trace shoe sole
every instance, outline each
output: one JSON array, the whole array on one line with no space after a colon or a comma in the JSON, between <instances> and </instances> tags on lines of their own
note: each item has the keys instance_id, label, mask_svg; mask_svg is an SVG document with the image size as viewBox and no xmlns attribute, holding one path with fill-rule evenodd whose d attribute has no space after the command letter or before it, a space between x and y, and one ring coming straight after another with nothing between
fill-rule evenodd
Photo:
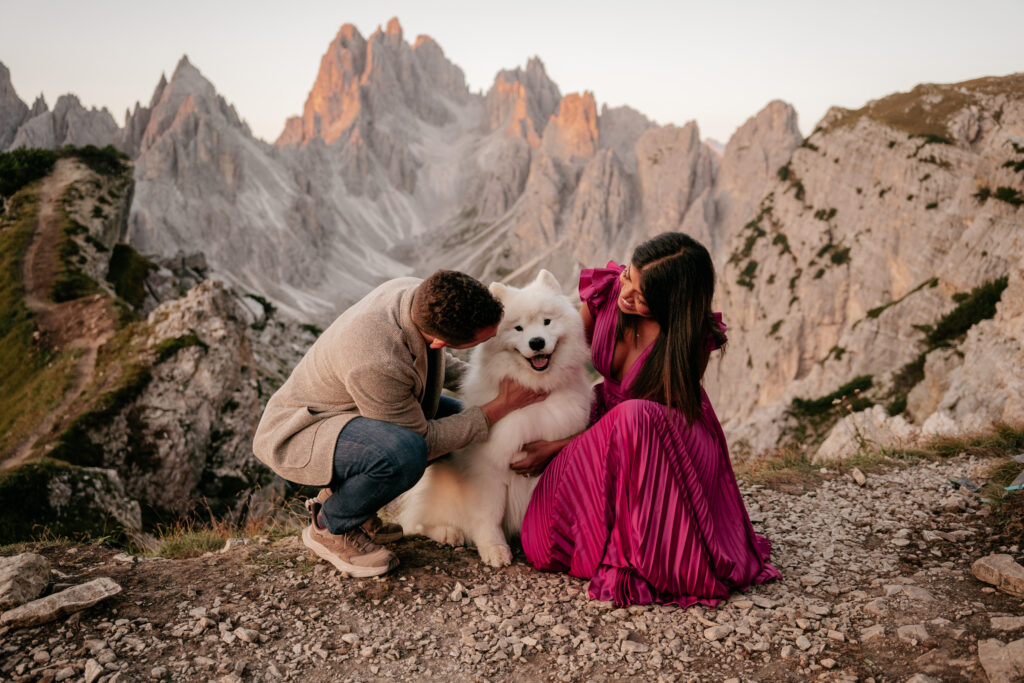
<instances>
[{"instance_id":1,"label":"shoe sole","mask_svg":"<svg viewBox=\"0 0 1024 683\"><path fill-rule=\"evenodd\" d=\"M369 567L351 564L338 557L327 548L313 538L309 526L302 531L302 539L304 544L319 557L329 562L339 570L354 578L367 578L381 575L397 567L397 562L393 565L389 564L381 567Z\"/></svg>"}]
</instances>

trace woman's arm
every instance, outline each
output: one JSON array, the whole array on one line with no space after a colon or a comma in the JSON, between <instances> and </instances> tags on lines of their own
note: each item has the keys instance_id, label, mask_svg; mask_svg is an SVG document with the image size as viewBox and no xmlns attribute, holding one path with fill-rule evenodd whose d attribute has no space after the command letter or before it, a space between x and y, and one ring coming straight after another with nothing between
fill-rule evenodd
<instances>
[{"instance_id":1,"label":"woman's arm","mask_svg":"<svg viewBox=\"0 0 1024 683\"><path fill-rule=\"evenodd\" d=\"M593 338L594 320L589 308L589 303L583 301L580 310L580 315L583 322L585 334L585 338L590 342Z\"/></svg>"}]
</instances>

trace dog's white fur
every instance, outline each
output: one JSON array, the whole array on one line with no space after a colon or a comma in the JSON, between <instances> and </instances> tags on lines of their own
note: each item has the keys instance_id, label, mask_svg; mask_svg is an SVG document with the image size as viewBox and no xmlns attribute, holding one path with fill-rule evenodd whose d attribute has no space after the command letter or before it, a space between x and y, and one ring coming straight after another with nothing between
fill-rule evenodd
<instances>
[{"instance_id":1,"label":"dog's white fur","mask_svg":"<svg viewBox=\"0 0 1024 683\"><path fill-rule=\"evenodd\" d=\"M533 441L562 439L578 433L587 427L592 391L585 367L589 353L580 316L549 271L541 270L534 282L520 289L493 282L489 289L504 305L504 314L495 337L474 349L459 397L468 405L483 405L497 396L502 378L511 377L528 388L550 392L545 400L512 412L492 426L487 440L460 450L428 466L422 479L390 507L407 534L423 534L438 542L453 545L474 544L485 564L497 567L511 564L511 552L507 539L520 531L528 502L538 480L510 471L509 464L524 457L522 446ZM530 358L551 354L548 366L542 371L535 370Z\"/></svg>"}]
</instances>

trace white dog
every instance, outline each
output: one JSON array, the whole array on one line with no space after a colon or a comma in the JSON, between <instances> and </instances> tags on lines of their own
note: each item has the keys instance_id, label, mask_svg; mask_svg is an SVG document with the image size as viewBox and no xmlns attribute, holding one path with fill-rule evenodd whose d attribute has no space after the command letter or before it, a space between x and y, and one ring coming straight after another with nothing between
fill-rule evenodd
<instances>
[{"instance_id":1,"label":"white dog","mask_svg":"<svg viewBox=\"0 0 1024 683\"><path fill-rule=\"evenodd\" d=\"M543 269L532 283L521 289L495 283L489 289L505 308L496 336L474 349L460 395L468 405L482 405L497 396L502 378L510 376L526 387L550 392L545 400L510 413L491 428L488 440L465 448L431 464L420 481L390 507L407 534L423 534L439 542L453 545L474 544L485 564L498 567L512 563L507 538L520 532L529 498L538 480L511 472L509 464L523 457L522 445L535 441L563 439L584 430L588 422L592 392L585 365L589 354L580 317L551 273Z\"/></svg>"}]
</instances>

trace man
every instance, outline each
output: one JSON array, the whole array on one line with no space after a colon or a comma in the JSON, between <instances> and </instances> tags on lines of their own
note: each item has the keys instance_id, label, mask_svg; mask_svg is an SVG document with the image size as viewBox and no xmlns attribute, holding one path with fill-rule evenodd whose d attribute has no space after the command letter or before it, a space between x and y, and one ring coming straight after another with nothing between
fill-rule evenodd
<instances>
[{"instance_id":1,"label":"man","mask_svg":"<svg viewBox=\"0 0 1024 683\"><path fill-rule=\"evenodd\" d=\"M487 437L490 425L514 410L546 397L507 380L496 398L485 405L462 410L459 402L441 395L442 388L454 388L467 367L443 348L467 349L495 336L503 307L480 282L463 273L439 270L427 279L403 278L384 283L338 317L311 347L284 384L269 400L254 437L254 454L284 479L300 484L326 487L311 507L313 519L302 535L305 546L353 577L377 576L397 567L398 557L378 544L402 537L400 526L381 522L376 511L418 482L430 460Z\"/></svg>"}]
</instances>

